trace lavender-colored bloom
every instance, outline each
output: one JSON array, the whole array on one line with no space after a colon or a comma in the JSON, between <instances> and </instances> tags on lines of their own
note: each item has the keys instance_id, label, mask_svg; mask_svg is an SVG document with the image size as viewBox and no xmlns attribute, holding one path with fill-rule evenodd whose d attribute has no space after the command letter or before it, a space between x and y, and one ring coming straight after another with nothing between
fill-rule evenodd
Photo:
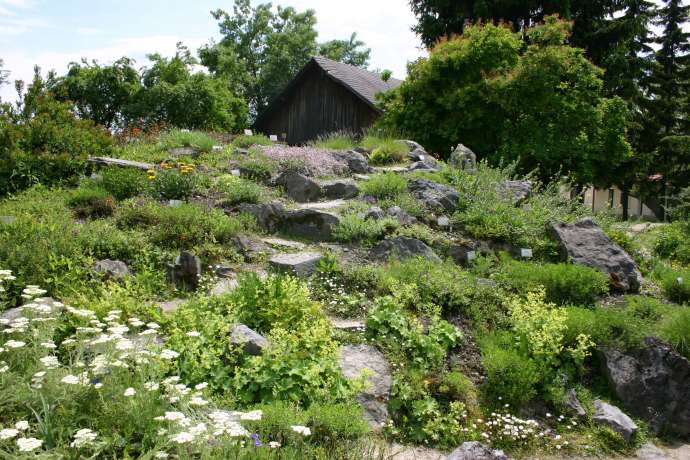
<instances>
[{"instance_id":1,"label":"lavender-colored bloom","mask_svg":"<svg viewBox=\"0 0 690 460\"><path fill-rule=\"evenodd\" d=\"M301 162L310 173L318 177L325 176L342 175L348 171L347 164L336 158L332 151L311 147L291 147L275 144L277 145L261 146L260 149L266 156L278 162L290 161Z\"/></svg>"},{"instance_id":2,"label":"lavender-colored bloom","mask_svg":"<svg viewBox=\"0 0 690 460\"><path fill-rule=\"evenodd\" d=\"M253 433L251 436L254 441L254 445L257 447L262 445L258 433Z\"/></svg>"}]
</instances>

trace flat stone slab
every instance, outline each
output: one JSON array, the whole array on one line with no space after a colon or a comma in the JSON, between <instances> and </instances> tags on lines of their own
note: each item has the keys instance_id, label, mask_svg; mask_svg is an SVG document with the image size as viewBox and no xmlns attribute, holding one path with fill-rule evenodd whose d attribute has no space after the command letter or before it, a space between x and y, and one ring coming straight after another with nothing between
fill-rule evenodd
<instances>
[{"instance_id":1,"label":"flat stone slab","mask_svg":"<svg viewBox=\"0 0 690 460\"><path fill-rule=\"evenodd\" d=\"M127 167L145 170L153 169L156 167L152 164L146 163L114 158L104 157L89 157L88 161L95 164L107 166L116 166Z\"/></svg>"},{"instance_id":2,"label":"flat stone slab","mask_svg":"<svg viewBox=\"0 0 690 460\"><path fill-rule=\"evenodd\" d=\"M365 416L371 423L379 426L388 419L387 405L392 381L390 365L384 355L372 346L360 344L361 345L344 345L340 347L340 365L343 375L347 378L356 378L360 376L363 370L368 369L371 374L368 379L368 387L357 398L365 411Z\"/></svg>"},{"instance_id":3,"label":"flat stone slab","mask_svg":"<svg viewBox=\"0 0 690 460\"><path fill-rule=\"evenodd\" d=\"M320 202L307 203L303 203L298 206L298 209L317 209L321 210L334 209L338 208L346 204L346 201L342 199L337 199L335 200Z\"/></svg>"},{"instance_id":4,"label":"flat stone slab","mask_svg":"<svg viewBox=\"0 0 690 460\"><path fill-rule=\"evenodd\" d=\"M401 166L386 166L384 167L374 167L373 170L376 173L394 172L395 173L404 173L408 172L408 171L407 167Z\"/></svg>"},{"instance_id":5,"label":"flat stone slab","mask_svg":"<svg viewBox=\"0 0 690 460\"><path fill-rule=\"evenodd\" d=\"M184 299L174 299L169 301L159 302L155 305L160 308L164 313L174 313L182 305L188 301Z\"/></svg>"},{"instance_id":6,"label":"flat stone slab","mask_svg":"<svg viewBox=\"0 0 690 460\"><path fill-rule=\"evenodd\" d=\"M340 330L351 332L359 331L363 331L366 327L364 319L347 319L343 318L329 317L329 320L333 328Z\"/></svg>"},{"instance_id":7,"label":"flat stone slab","mask_svg":"<svg viewBox=\"0 0 690 460\"><path fill-rule=\"evenodd\" d=\"M301 277L305 277L309 276L314 272L319 261L323 258L322 254L314 252L299 252L297 253L289 253L276 255L269 260L269 265L278 271L285 272Z\"/></svg>"},{"instance_id":8,"label":"flat stone slab","mask_svg":"<svg viewBox=\"0 0 690 460\"><path fill-rule=\"evenodd\" d=\"M281 238L263 238L261 241L270 246L287 248L299 250L303 249L307 246L305 244L297 241L283 239Z\"/></svg>"}]
</instances>

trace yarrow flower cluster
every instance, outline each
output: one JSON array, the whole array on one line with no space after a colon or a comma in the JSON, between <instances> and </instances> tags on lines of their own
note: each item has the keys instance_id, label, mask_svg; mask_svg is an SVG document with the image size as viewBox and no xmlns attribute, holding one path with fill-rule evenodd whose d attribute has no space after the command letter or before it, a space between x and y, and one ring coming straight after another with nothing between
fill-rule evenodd
<instances>
[{"instance_id":1,"label":"yarrow flower cluster","mask_svg":"<svg viewBox=\"0 0 690 460\"><path fill-rule=\"evenodd\" d=\"M87 446L91 444L95 441L98 436L96 432L94 432L90 429L80 429L75 433L74 438L70 446L74 448L81 448Z\"/></svg>"}]
</instances>

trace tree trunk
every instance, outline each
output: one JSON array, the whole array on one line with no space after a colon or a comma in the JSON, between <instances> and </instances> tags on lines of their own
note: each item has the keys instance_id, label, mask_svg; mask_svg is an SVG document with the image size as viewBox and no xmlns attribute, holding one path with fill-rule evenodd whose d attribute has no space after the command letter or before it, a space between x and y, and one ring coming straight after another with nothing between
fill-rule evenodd
<instances>
[{"instance_id":1,"label":"tree trunk","mask_svg":"<svg viewBox=\"0 0 690 460\"><path fill-rule=\"evenodd\" d=\"M626 222L629 218L629 191L627 187L622 187L621 190L621 195L622 215L622 219Z\"/></svg>"}]
</instances>

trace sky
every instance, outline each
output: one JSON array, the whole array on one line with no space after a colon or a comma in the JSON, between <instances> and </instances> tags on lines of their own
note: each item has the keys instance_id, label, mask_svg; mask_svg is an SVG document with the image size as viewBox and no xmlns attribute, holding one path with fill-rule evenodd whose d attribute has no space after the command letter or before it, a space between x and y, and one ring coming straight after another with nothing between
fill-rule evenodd
<instances>
[{"instance_id":1,"label":"sky","mask_svg":"<svg viewBox=\"0 0 690 460\"><path fill-rule=\"evenodd\" d=\"M4 60L6 69L11 72L10 79L31 80L34 65L39 65L44 73L52 69L64 74L69 63L85 58L107 64L123 56L133 57L139 67L147 64L146 54L157 52L166 55L172 55L179 40L194 51L212 38L219 39L218 25L209 12L219 8L232 12L233 0L0 0L0 58ZM347 39L355 31L371 50L370 68L390 69L395 77L404 78L407 62L425 54L418 39L410 29L415 21L406 0L275 0L274 4L294 6L299 12L309 8L316 10L318 40ZM12 84L0 88L0 98L5 101L16 99ZM254 4L268 1L252 0Z\"/></svg>"}]
</instances>

